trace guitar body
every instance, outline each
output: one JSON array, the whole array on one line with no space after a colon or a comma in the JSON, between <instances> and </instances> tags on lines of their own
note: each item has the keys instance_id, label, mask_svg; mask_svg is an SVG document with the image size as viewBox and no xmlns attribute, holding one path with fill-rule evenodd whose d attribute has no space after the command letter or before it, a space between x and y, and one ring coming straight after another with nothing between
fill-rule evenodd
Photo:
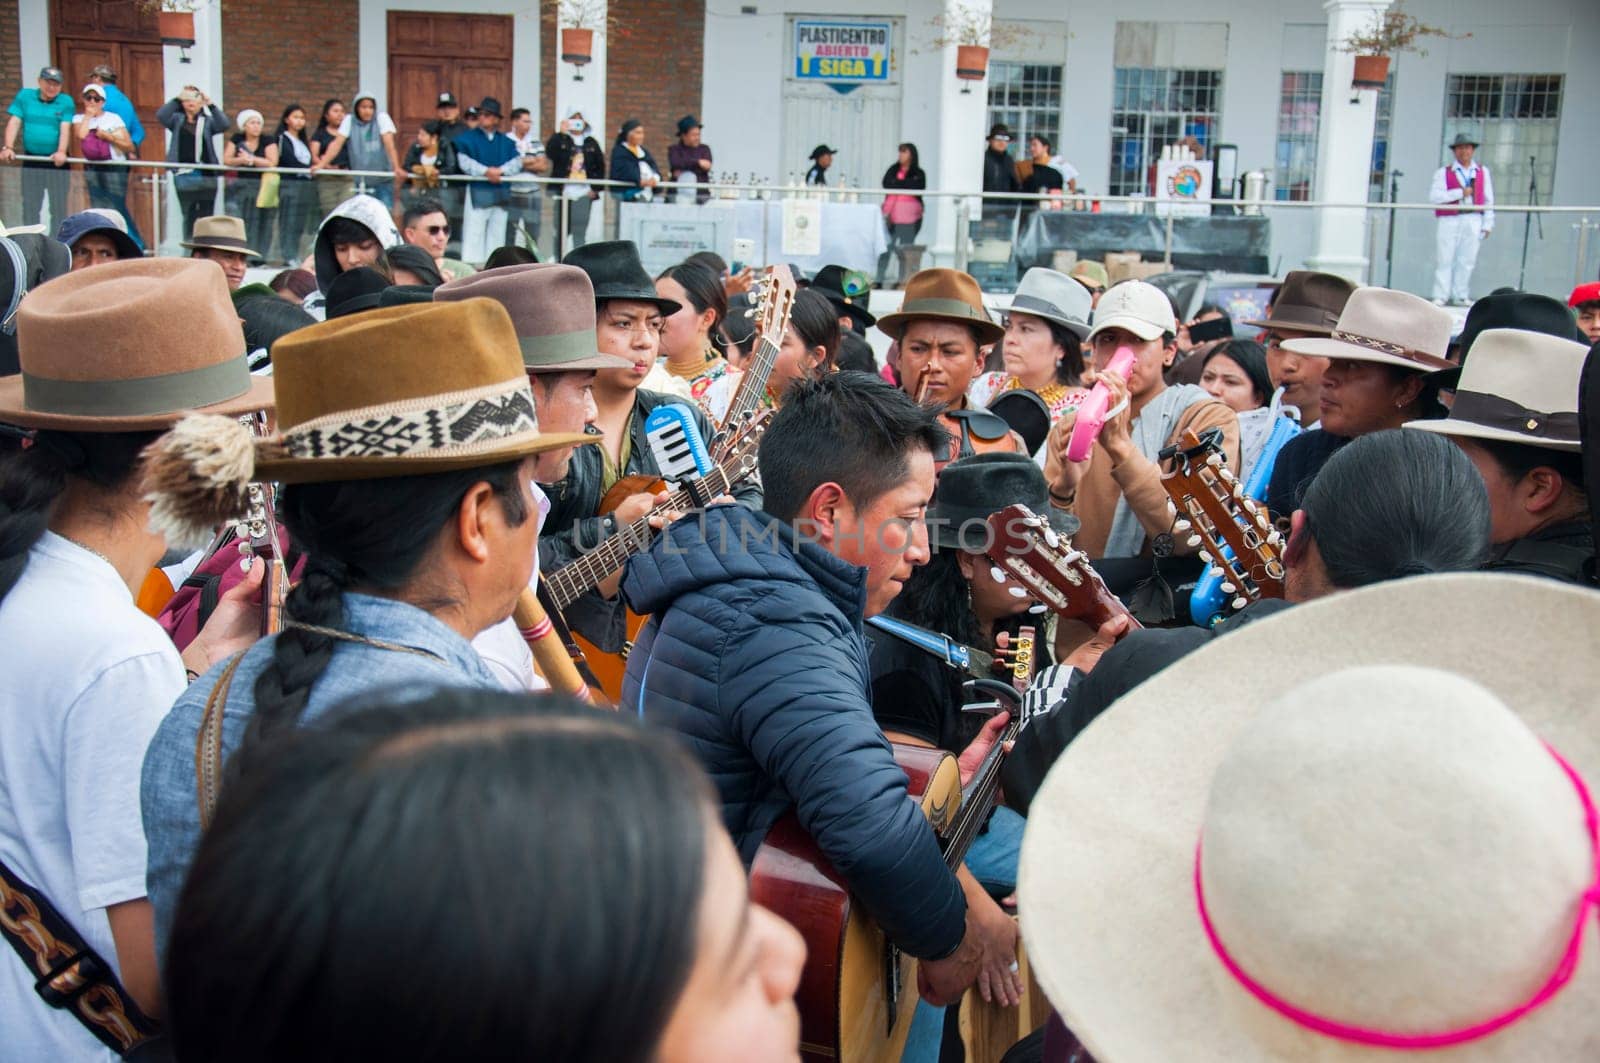
<instances>
[{"instance_id":1,"label":"guitar body","mask_svg":"<svg viewBox=\"0 0 1600 1063\"><path fill-rule=\"evenodd\" d=\"M796 997L801 1016L801 1055L809 1063L832 1060L853 1063L899 1063L918 998L916 960L895 948L852 897L846 884L791 813L774 825L757 854L750 873L751 898L789 921L803 935L809 951ZM895 745L895 758L908 776L908 788L937 833L947 827L961 804L961 780L955 758L941 750Z\"/></svg>"}]
</instances>

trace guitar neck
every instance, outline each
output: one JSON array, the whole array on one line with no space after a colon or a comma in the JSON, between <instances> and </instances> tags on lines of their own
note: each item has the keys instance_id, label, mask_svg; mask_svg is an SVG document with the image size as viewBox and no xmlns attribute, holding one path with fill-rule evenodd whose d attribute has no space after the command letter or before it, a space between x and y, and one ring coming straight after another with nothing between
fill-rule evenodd
<instances>
[{"instance_id":1,"label":"guitar neck","mask_svg":"<svg viewBox=\"0 0 1600 1063\"><path fill-rule=\"evenodd\" d=\"M1021 725L1020 714L1014 714L968 784L963 789L961 804L944 836L944 854L947 865L954 871L960 866L972 844L976 839L998 802L1000 771L1005 745L1015 740Z\"/></svg>"},{"instance_id":2,"label":"guitar neck","mask_svg":"<svg viewBox=\"0 0 1600 1063\"><path fill-rule=\"evenodd\" d=\"M718 426L735 425L761 405L779 352L778 345L764 335L758 342L751 364L744 372L727 413Z\"/></svg>"}]
</instances>

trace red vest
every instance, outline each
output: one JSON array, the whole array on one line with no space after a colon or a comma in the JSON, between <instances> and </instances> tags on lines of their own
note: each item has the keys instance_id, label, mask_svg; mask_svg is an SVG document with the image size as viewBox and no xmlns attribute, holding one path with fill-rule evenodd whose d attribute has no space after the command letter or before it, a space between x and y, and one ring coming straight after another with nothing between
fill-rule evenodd
<instances>
[{"instance_id":1,"label":"red vest","mask_svg":"<svg viewBox=\"0 0 1600 1063\"><path fill-rule=\"evenodd\" d=\"M1473 203L1480 208L1484 205L1484 176L1487 171L1480 163L1478 169L1478 178L1474 181L1473 194ZM1455 164L1445 168L1445 178L1447 189L1458 190L1463 188ZM1461 209L1454 207L1435 209L1436 217L1454 216L1462 213Z\"/></svg>"}]
</instances>

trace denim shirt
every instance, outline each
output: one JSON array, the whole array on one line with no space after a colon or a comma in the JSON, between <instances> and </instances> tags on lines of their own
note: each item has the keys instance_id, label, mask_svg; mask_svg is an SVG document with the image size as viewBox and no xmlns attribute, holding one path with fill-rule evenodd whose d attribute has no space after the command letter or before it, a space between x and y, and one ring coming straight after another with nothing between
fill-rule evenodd
<instances>
[{"instance_id":1,"label":"denim shirt","mask_svg":"<svg viewBox=\"0 0 1600 1063\"><path fill-rule=\"evenodd\" d=\"M496 681L466 639L429 614L413 606L393 600L349 593L343 596L345 617L340 629L429 652L438 658L342 641L336 641L329 666L313 685L302 719L312 720L350 697L393 686L401 697L417 696L429 688L457 685L498 689ZM196 743L205 704L226 663L218 662L181 695L158 729L146 752L141 779L141 806L148 849L147 894L153 906L158 960L163 961L177 900L201 834L197 804ZM247 652L232 677L223 714L222 743L224 762L238 749L253 711L256 679L272 660L276 636L261 640Z\"/></svg>"}]
</instances>

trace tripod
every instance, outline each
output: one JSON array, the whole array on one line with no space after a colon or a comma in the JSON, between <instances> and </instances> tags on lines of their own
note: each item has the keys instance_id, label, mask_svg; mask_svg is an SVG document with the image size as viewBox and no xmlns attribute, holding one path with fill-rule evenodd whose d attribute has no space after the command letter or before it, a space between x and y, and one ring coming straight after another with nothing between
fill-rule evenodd
<instances>
[{"instance_id":1,"label":"tripod","mask_svg":"<svg viewBox=\"0 0 1600 1063\"><path fill-rule=\"evenodd\" d=\"M1388 226L1386 257L1387 262L1385 287L1393 289L1392 283L1394 260L1395 225L1396 211L1393 205L1397 201L1398 179L1404 176L1403 172L1394 169L1390 174L1390 183L1388 200L1390 204Z\"/></svg>"},{"instance_id":2,"label":"tripod","mask_svg":"<svg viewBox=\"0 0 1600 1063\"><path fill-rule=\"evenodd\" d=\"M1518 285L1519 290L1525 289L1525 278L1531 228L1535 224L1536 214L1530 211L1525 216L1525 226ZM1538 206L1538 195L1536 171L1536 157L1530 156L1529 206ZM1539 227L1541 242L1543 238L1542 216L1537 216L1537 223Z\"/></svg>"}]
</instances>

